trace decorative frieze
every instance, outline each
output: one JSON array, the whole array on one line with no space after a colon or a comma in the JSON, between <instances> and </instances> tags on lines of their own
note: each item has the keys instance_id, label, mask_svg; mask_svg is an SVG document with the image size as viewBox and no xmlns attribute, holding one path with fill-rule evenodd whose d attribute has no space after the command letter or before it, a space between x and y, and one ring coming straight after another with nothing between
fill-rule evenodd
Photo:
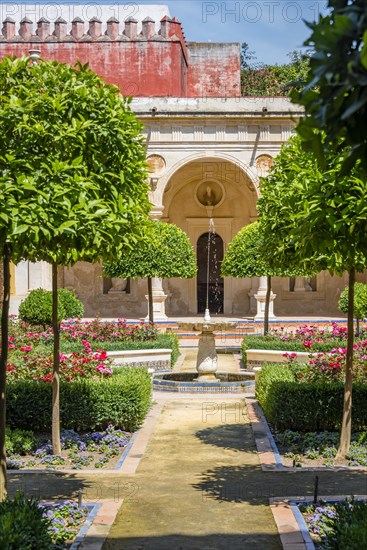
<instances>
[{"instance_id":1,"label":"decorative frieze","mask_svg":"<svg viewBox=\"0 0 367 550\"><path fill-rule=\"evenodd\" d=\"M259 135L260 141L268 141L270 137L270 126L268 125L261 125L259 129Z\"/></svg>"},{"instance_id":2,"label":"decorative frieze","mask_svg":"<svg viewBox=\"0 0 367 550\"><path fill-rule=\"evenodd\" d=\"M292 126L282 127L280 132L280 125L248 125L242 124L196 125L191 125L185 124L172 126L162 120L161 124L154 123L145 125L146 130L149 142L180 142L185 141L190 142L220 142L218 143L231 142L239 143L264 142L275 141L280 143L287 140L292 134Z\"/></svg>"},{"instance_id":3,"label":"decorative frieze","mask_svg":"<svg viewBox=\"0 0 367 550\"><path fill-rule=\"evenodd\" d=\"M174 142L181 141L182 141L182 127L180 126L173 126L172 129L172 139Z\"/></svg>"},{"instance_id":4,"label":"decorative frieze","mask_svg":"<svg viewBox=\"0 0 367 550\"><path fill-rule=\"evenodd\" d=\"M203 126L194 126L194 141L203 141L203 136L204 132L203 130Z\"/></svg>"},{"instance_id":5,"label":"decorative frieze","mask_svg":"<svg viewBox=\"0 0 367 550\"><path fill-rule=\"evenodd\" d=\"M246 125L239 125L238 128L238 134L237 132L238 139L240 142L244 142L248 140L248 129Z\"/></svg>"}]
</instances>

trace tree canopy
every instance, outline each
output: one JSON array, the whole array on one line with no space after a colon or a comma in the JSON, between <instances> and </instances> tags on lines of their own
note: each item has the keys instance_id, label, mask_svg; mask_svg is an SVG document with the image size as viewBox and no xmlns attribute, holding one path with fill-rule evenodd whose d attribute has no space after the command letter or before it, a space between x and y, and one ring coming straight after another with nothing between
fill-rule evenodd
<instances>
[{"instance_id":1,"label":"tree canopy","mask_svg":"<svg viewBox=\"0 0 367 550\"><path fill-rule=\"evenodd\" d=\"M243 43L241 50L241 94L244 96L289 96L290 91L293 87L293 83L306 82L309 74L309 54L297 51L292 51L287 55L290 59L289 63L272 65L256 62L256 57L249 47L247 43Z\"/></svg>"},{"instance_id":2,"label":"tree canopy","mask_svg":"<svg viewBox=\"0 0 367 550\"><path fill-rule=\"evenodd\" d=\"M276 265L282 265L290 257L297 257L299 264L315 266L318 270L326 269L331 273L341 274L347 270L349 275L348 296L348 334L342 427L337 458L344 459L350 447L351 435L353 351L354 332L353 315L355 273L364 270L367 266L367 179L360 177L360 168L359 161L348 175L341 177L345 156L325 149L324 160L321 166L312 152L303 149L301 139L297 136L284 146L275 160L272 170L261 186L262 196L259 206L260 219L265 229L265 241L268 253L273 254ZM319 140L320 146L324 148L324 136L320 133Z\"/></svg>"},{"instance_id":3,"label":"tree canopy","mask_svg":"<svg viewBox=\"0 0 367 550\"><path fill-rule=\"evenodd\" d=\"M310 59L310 73L307 80L307 85L300 92L292 91L293 101L304 106L306 110L306 116L298 127L299 132L307 143L317 154L319 162L323 162L324 150L348 149L348 154L344 160L342 169L345 175L358 159L363 163L365 175L367 171L367 136L366 132L367 120L367 0L328 0L329 13L325 16L320 16L318 22L308 24L312 31L310 38L306 41L306 45L311 46L315 52ZM315 129L325 130L326 135L324 139Z\"/></svg>"},{"instance_id":4,"label":"tree canopy","mask_svg":"<svg viewBox=\"0 0 367 550\"><path fill-rule=\"evenodd\" d=\"M2 132L0 143L0 236L1 244L8 243L12 259L16 261L23 258L68 264L80 259L94 259L108 255L118 246L134 244L150 208L147 196L145 153L141 135L142 126L128 106L129 101L120 95L117 88L106 84L86 66L73 67L53 62L30 63L28 58L15 59L5 58L0 64L0 121Z\"/></svg>"},{"instance_id":5,"label":"tree canopy","mask_svg":"<svg viewBox=\"0 0 367 550\"><path fill-rule=\"evenodd\" d=\"M52 436L54 453L60 453L59 392L59 325L57 311L57 265L73 264L78 260L95 261L102 258L112 258L120 246L132 246L137 242L142 225L147 218L150 206L147 196L145 150L141 135L142 126L130 109L128 100L120 95L117 87L108 85L85 65L73 67L55 62L32 63L26 56L19 59L6 57L0 64L0 124L2 130L0 140L0 240L4 269L4 294L1 323L2 335L0 365L0 491L6 480L5 441L5 422L6 376L10 271L9 262L24 259L33 261L44 260L52 263L54 358L53 383Z\"/></svg>"},{"instance_id":6,"label":"tree canopy","mask_svg":"<svg viewBox=\"0 0 367 550\"><path fill-rule=\"evenodd\" d=\"M107 276L125 278L129 277L142 278L158 277L163 278L190 278L196 275L197 267L194 251L187 235L179 228L173 224L150 220L144 225L144 239L136 248L123 250L115 262L106 262L103 267Z\"/></svg>"},{"instance_id":7,"label":"tree canopy","mask_svg":"<svg viewBox=\"0 0 367 550\"><path fill-rule=\"evenodd\" d=\"M324 170L319 166L313 152L303 150L301 137L296 136L282 147L268 176L262 180L261 190L262 196L259 202L260 219L264 226L266 248L272 255L275 266L287 265L288 260L297 257L299 265L303 265L306 271L314 266L318 270L326 269L333 273L341 274L352 267L357 271L363 271L367 263L367 242L365 237L367 229L367 181L359 177L358 167L343 179L338 177L344 157L331 152L325 157L327 164Z\"/></svg>"},{"instance_id":8,"label":"tree canopy","mask_svg":"<svg viewBox=\"0 0 367 550\"><path fill-rule=\"evenodd\" d=\"M275 265L272 260L272 256L266 254L265 243L265 237L261 222L257 221L242 228L235 236L229 245L221 266L223 276L242 277L281 276L286 276L293 277L297 276L308 275L303 269L291 266L290 263L282 265Z\"/></svg>"}]
</instances>

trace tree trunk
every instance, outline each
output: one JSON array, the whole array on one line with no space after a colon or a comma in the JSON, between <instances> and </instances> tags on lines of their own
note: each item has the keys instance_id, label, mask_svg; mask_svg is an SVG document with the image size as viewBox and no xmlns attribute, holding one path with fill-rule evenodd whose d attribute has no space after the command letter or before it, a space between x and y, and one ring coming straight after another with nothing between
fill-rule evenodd
<instances>
[{"instance_id":1,"label":"tree trunk","mask_svg":"<svg viewBox=\"0 0 367 550\"><path fill-rule=\"evenodd\" d=\"M6 450L5 446L6 440L6 372L8 356L8 334L10 290L10 263L8 245L5 243L3 250L3 295L1 321L1 345L0 368L0 501L5 499L7 492L6 459Z\"/></svg>"},{"instance_id":2,"label":"tree trunk","mask_svg":"<svg viewBox=\"0 0 367 550\"><path fill-rule=\"evenodd\" d=\"M356 322L356 336L359 336L360 330L360 321L357 317Z\"/></svg>"},{"instance_id":3,"label":"tree trunk","mask_svg":"<svg viewBox=\"0 0 367 550\"><path fill-rule=\"evenodd\" d=\"M347 323L348 329L346 368L343 402L343 411L342 426L341 430L339 448L336 456L336 460L341 460L345 459L350 447L352 422L352 379L353 357L354 329L354 295L355 273L355 268L350 268L349 273L348 298L348 319Z\"/></svg>"},{"instance_id":4,"label":"tree trunk","mask_svg":"<svg viewBox=\"0 0 367 550\"><path fill-rule=\"evenodd\" d=\"M53 453L58 455L61 453L60 432L60 377L59 373L60 361L60 329L58 319L58 296L57 292L58 288L57 279L57 264L53 262L52 267L52 322L54 339L53 356L53 369L52 392L52 441Z\"/></svg>"},{"instance_id":5,"label":"tree trunk","mask_svg":"<svg viewBox=\"0 0 367 550\"><path fill-rule=\"evenodd\" d=\"M149 322L153 323L154 322L153 309L153 302L152 283L152 278L150 277L148 277L148 312Z\"/></svg>"},{"instance_id":6,"label":"tree trunk","mask_svg":"<svg viewBox=\"0 0 367 550\"><path fill-rule=\"evenodd\" d=\"M271 286L271 276L267 276L267 286L265 303L264 314L264 336L268 335L269 329L269 310L270 306Z\"/></svg>"}]
</instances>

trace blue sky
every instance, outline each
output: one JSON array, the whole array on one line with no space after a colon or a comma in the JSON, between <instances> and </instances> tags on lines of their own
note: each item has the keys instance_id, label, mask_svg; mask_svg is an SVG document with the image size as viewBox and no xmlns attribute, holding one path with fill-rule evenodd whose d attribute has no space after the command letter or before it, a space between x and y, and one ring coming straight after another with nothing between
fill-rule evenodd
<instances>
[{"instance_id":1,"label":"blue sky","mask_svg":"<svg viewBox=\"0 0 367 550\"><path fill-rule=\"evenodd\" d=\"M83 5L83 9L92 10L98 5L107 4L115 6L119 4L124 5L123 11L128 15L136 13L138 4L164 4L168 5L171 15L177 17L182 22L187 41L211 42L247 42L251 50L256 53L257 61L267 63L283 63L288 61L287 53L293 50L301 48L303 41L309 36L310 32L303 20L311 21L318 18L319 13L325 13L327 0L221 0L217 1L203 0L168 0L160 2L156 0L127 0L123 1L101 0L24 0L18 3L13 1L17 8L22 4L27 4L27 10L41 4L52 5L57 9L58 4L69 4ZM5 4L4 0L0 0L0 5Z\"/></svg>"}]
</instances>

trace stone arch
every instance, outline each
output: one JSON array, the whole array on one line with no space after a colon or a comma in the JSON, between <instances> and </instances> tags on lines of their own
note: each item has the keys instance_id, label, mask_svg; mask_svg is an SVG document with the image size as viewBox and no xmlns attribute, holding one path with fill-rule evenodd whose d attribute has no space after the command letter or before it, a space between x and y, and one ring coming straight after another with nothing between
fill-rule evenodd
<instances>
[{"instance_id":1,"label":"stone arch","mask_svg":"<svg viewBox=\"0 0 367 550\"><path fill-rule=\"evenodd\" d=\"M258 199L258 180L255 170L226 154L208 154L202 153L186 157L169 168L161 184L162 204L160 211L164 220L175 224L187 233L191 243L197 253L197 242L202 234L206 234L211 222L215 233L221 237L224 252L235 234L245 225L257 218L256 204ZM191 280L171 280L166 284L169 291L168 311L170 315L196 315L202 308L200 297L200 279L199 274ZM214 304L212 313L230 315L249 310L249 300L248 293L251 289L251 281L236 280L226 277L223 281L217 281L219 286L215 290L220 292L223 303L218 311ZM213 201L209 202L204 201L208 187L212 193Z\"/></svg>"},{"instance_id":2,"label":"stone arch","mask_svg":"<svg viewBox=\"0 0 367 550\"><path fill-rule=\"evenodd\" d=\"M182 159L173 164L160 179L158 185L155 195L155 204L163 205L163 194L171 178L178 170L191 163L197 161L204 160L216 162L225 161L229 162L243 171L254 187L256 193L257 199L260 197L260 181L255 168L252 167L233 156L222 152L219 154L213 152L213 154L209 154L206 152L198 152Z\"/></svg>"}]
</instances>

